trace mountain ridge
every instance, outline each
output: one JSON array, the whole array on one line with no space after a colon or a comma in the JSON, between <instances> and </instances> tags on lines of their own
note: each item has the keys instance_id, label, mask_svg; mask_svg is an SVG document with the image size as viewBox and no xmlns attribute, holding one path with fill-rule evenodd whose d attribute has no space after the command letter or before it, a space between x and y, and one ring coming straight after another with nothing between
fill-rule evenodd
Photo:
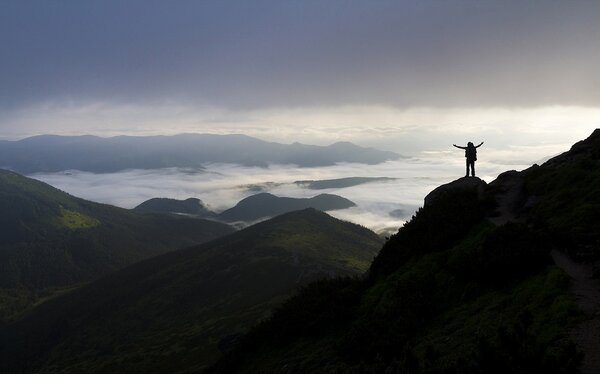
<instances>
[{"instance_id":1,"label":"mountain ridge","mask_svg":"<svg viewBox=\"0 0 600 374\"><path fill-rule=\"evenodd\" d=\"M581 361L581 354L569 336L569 328L583 318L570 291L569 277L551 262L550 249L560 249L576 257L600 262L600 252L597 246L600 223L600 133L595 130L594 135L540 166L535 165L521 172L507 171L488 184L476 178L460 178L432 191L423 207L395 234L388 239L371 264L365 277L326 278L308 284L278 307L271 316L240 337L236 331L221 337L219 346L228 353L214 366L207 368L197 358L202 345L194 341L169 349L163 347L159 354L131 351L133 344L121 336L117 341L126 342L116 353L110 338L98 345L107 362L92 353L83 361L78 359L83 338L74 338L50 353L28 336L47 335L73 330L66 321L45 322L43 308L55 308L55 316L64 316L59 306L78 293L70 293L43 304L32 317L0 329L0 350L5 357L49 370L63 368L130 371L148 367L159 372L196 372L205 368L207 372L341 372L494 373L498 372L555 373L575 373ZM175 298L179 304L194 298L175 290L192 290L196 287L186 282L195 279L176 266L163 272L154 269L166 259L177 259L195 269L195 276L204 273L195 263L190 263L184 249L145 261L121 272L137 279L116 281L139 290L117 294L117 298L133 304L147 296L143 304L132 309L149 312L119 312L123 325L137 331L146 329L157 317L153 312L163 307L165 298ZM309 210L277 217L234 234L234 239L253 232L251 240L232 241L230 236L188 250L202 256L210 246L231 245L218 253L240 260L240 254L260 247L254 254L269 260L290 242L316 252L330 246L307 246L306 227L296 221L275 231L278 235L265 234L264 228L294 215L308 214L315 230L323 229L318 219L325 213ZM145 293L145 287L159 289L168 282L160 280L169 273L175 275L177 287L165 290L162 297ZM104 339L111 326L119 326L112 321L88 329L84 336ZM75 312L83 310L76 306L68 315L94 321L106 316ZM120 303L103 302L91 291L92 298L110 312ZM172 319L194 309L185 305L167 315ZM183 341L180 332L174 332L170 347ZM234 267L225 267L223 280L231 280ZM277 268L285 278L292 273L292 267ZM198 326L195 332L206 331L215 327L210 324ZM257 280L267 272L253 272L246 275ZM73 326L88 326L76 317ZM297 261L292 254L286 261L293 265ZM337 239L355 242L344 234ZM96 284L89 287L110 288ZM82 349L98 349L84 345Z\"/></svg>"},{"instance_id":2,"label":"mountain ridge","mask_svg":"<svg viewBox=\"0 0 600 374\"><path fill-rule=\"evenodd\" d=\"M6 170L0 170L0 301L0 314L4 319L11 303L9 299L16 297L15 303L23 303L22 307L31 304L30 297L45 289L59 287L69 287L76 284L89 281L116 269L151 256L212 239L236 231L230 226L213 221L161 215L144 215L127 210L74 197L47 184ZM23 295L23 300L12 294Z\"/></svg>"},{"instance_id":3,"label":"mountain ridge","mask_svg":"<svg viewBox=\"0 0 600 374\"><path fill-rule=\"evenodd\" d=\"M600 253L596 244L600 237L600 130L596 130L589 138L574 145L571 149L539 166L535 165L521 172L511 171L502 174L489 184L474 178L462 178L433 190L423 207L394 235L390 237L372 263L366 279L352 280L337 279L309 285L303 292L288 300L266 321L256 326L240 340L236 347L207 372L269 372L284 369L290 372L344 372L499 373L516 372L539 373L574 373L579 371L582 355L572 340L571 328L581 322L582 314L570 289L570 277L552 262L549 249L560 250L600 265ZM599 309L587 317L597 322Z\"/></svg>"},{"instance_id":4,"label":"mountain ridge","mask_svg":"<svg viewBox=\"0 0 600 374\"><path fill-rule=\"evenodd\" d=\"M385 182L395 180L395 178L385 177L347 177L343 178L330 179L314 180L302 180L294 181L293 183L302 187L310 189L317 189L344 188L368 183L381 182Z\"/></svg>"},{"instance_id":5,"label":"mountain ridge","mask_svg":"<svg viewBox=\"0 0 600 374\"><path fill-rule=\"evenodd\" d=\"M164 352L170 352L171 360L193 371L206 366L218 358L218 341L225 342L268 315L269 311L300 286L312 280L337 275L359 275L365 270L381 243L381 239L368 229L335 219L313 208L284 214L232 234L201 245L171 252L132 265L81 288L50 300L34 309L28 316L0 330L0 363L0 369L12 371L27 362L28 370L76 369L91 372L123 372L140 371L141 367L154 372L173 372L172 367L164 363ZM103 349L106 339L120 341L118 352Z\"/></svg>"},{"instance_id":6,"label":"mountain ridge","mask_svg":"<svg viewBox=\"0 0 600 374\"><path fill-rule=\"evenodd\" d=\"M171 213L192 215L198 217L212 217L216 215L213 211L209 210L199 198L189 198L182 200L167 198L151 198L134 207L132 210L147 213Z\"/></svg>"},{"instance_id":7,"label":"mountain ridge","mask_svg":"<svg viewBox=\"0 0 600 374\"><path fill-rule=\"evenodd\" d=\"M248 197L241 200L233 207L226 210L217 215L216 218L225 222L234 222L239 221L250 222L258 220L262 218L274 216L292 211L309 208L313 208L324 211L349 208L357 205L349 200L337 195L329 194L320 194L310 198L301 198L279 197L269 193L263 192Z\"/></svg>"},{"instance_id":8,"label":"mountain ridge","mask_svg":"<svg viewBox=\"0 0 600 374\"><path fill-rule=\"evenodd\" d=\"M353 162L374 164L403 157L395 153L357 146L351 143L337 143L327 146L318 146L295 143L291 145L265 141L245 135L189 134L179 134L167 136L121 136L105 138L91 135L73 136L41 135L16 141L6 141L0 149L1 167L8 168L22 173L53 172L68 170L78 170L105 173L128 169L152 169L173 167L202 168L205 163L232 163L247 166L265 167L271 164L295 164L301 167L324 166L333 165L340 162Z\"/></svg>"}]
</instances>

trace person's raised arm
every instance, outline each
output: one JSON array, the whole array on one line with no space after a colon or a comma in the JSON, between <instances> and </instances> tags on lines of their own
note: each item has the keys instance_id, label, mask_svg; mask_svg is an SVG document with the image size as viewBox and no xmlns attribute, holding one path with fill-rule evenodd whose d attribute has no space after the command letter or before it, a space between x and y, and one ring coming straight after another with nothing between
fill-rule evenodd
<instances>
[{"instance_id":1,"label":"person's raised arm","mask_svg":"<svg viewBox=\"0 0 600 374\"><path fill-rule=\"evenodd\" d=\"M461 149L466 149L466 147L458 146L455 144L452 145L455 147Z\"/></svg>"},{"instance_id":2,"label":"person's raised arm","mask_svg":"<svg viewBox=\"0 0 600 374\"><path fill-rule=\"evenodd\" d=\"M484 144L483 140L480 144L475 147L476 148L477 148Z\"/></svg>"}]
</instances>

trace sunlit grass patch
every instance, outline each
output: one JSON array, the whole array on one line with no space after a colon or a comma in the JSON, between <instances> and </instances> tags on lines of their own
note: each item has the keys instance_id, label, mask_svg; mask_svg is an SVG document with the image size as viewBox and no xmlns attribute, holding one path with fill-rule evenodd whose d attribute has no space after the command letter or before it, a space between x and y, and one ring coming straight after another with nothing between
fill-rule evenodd
<instances>
[{"instance_id":1,"label":"sunlit grass patch","mask_svg":"<svg viewBox=\"0 0 600 374\"><path fill-rule=\"evenodd\" d=\"M98 226L100 223L100 221L96 219L76 211L69 210L62 207L60 209L60 215L58 219L60 227L65 227L71 229L86 229Z\"/></svg>"}]
</instances>

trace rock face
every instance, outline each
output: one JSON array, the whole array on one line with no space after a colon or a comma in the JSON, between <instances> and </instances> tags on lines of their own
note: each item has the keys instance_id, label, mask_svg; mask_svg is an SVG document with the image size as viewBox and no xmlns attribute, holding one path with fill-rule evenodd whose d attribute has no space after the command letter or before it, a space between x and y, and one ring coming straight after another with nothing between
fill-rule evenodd
<instances>
[{"instance_id":1,"label":"rock face","mask_svg":"<svg viewBox=\"0 0 600 374\"><path fill-rule=\"evenodd\" d=\"M445 195L450 191L458 189L475 190L478 192L478 196L481 197L487 185L486 182L477 177L463 177L452 182L442 185L438 187L432 191L425 197L424 202L424 206L428 206L434 204L436 200Z\"/></svg>"}]
</instances>

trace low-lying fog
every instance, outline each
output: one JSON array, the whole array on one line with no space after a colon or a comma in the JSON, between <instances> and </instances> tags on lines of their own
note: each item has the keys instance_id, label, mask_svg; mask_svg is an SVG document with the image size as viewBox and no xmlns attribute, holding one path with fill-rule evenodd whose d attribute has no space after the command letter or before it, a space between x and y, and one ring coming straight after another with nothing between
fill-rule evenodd
<instances>
[{"instance_id":1,"label":"low-lying fog","mask_svg":"<svg viewBox=\"0 0 600 374\"><path fill-rule=\"evenodd\" d=\"M464 159L459 152L451 157L431 159L410 159L383 163L378 165L342 164L327 167L299 168L287 165L272 165L268 168L250 167L228 164L208 164L205 170L194 170L173 168L149 170L129 170L115 173L103 174L75 171L56 173L38 173L31 176L76 196L86 199L131 209L145 200L155 197L166 197L180 199L199 197L209 208L218 212L233 206L241 199L262 191L269 192L279 196L296 197L310 197L323 193L333 193L347 198L358 204L355 208L328 212L333 216L363 225L379 233L397 230L414 212L421 205L426 194L434 188L464 175ZM350 187L320 190L312 190L292 183L298 180L315 180L340 178L345 177L391 177L395 180L373 182ZM520 170L530 165L504 165L493 163L477 162L478 176L490 183L502 171L514 169Z\"/></svg>"}]
</instances>

